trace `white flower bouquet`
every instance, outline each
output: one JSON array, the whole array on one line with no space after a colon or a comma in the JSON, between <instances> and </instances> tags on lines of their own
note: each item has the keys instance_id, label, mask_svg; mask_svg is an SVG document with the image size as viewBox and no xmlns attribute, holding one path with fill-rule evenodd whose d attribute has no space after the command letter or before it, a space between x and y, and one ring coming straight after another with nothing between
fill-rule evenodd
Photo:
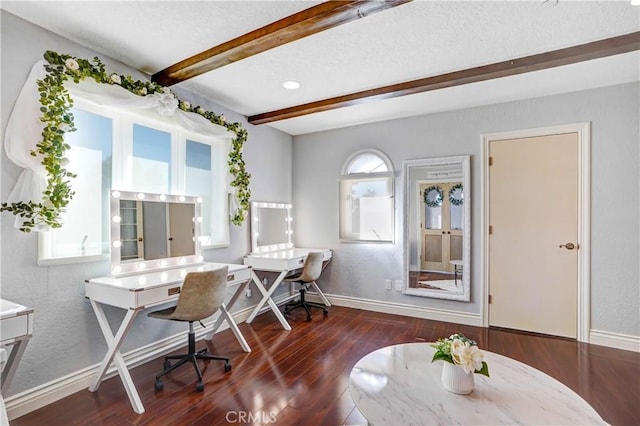
<instances>
[{"instance_id":1,"label":"white flower bouquet","mask_svg":"<svg viewBox=\"0 0 640 426\"><path fill-rule=\"evenodd\" d=\"M449 338L443 338L439 339L432 346L436 349L432 361L442 360L462 367L467 374L472 373L482 374L489 377L488 365L484 360L484 356L477 346L476 342L459 333L451 335Z\"/></svg>"}]
</instances>

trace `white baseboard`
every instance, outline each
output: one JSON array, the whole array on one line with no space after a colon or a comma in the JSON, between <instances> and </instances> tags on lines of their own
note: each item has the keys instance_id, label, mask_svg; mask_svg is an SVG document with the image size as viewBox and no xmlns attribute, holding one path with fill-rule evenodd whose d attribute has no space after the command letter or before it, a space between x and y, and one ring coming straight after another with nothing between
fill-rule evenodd
<instances>
[{"instance_id":1,"label":"white baseboard","mask_svg":"<svg viewBox=\"0 0 640 426\"><path fill-rule=\"evenodd\" d=\"M589 339L591 344L604 346L636 352L640 352L640 336L635 336L596 330L591 329Z\"/></svg>"},{"instance_id":2,"label":"white baseboard","mask_svg":"<svg viewBox=\"0 0 640 426\"><path fill-rule=\"evenodd\" d=\"M339 295L334 295L325 293L325 295L333 305L371 311L439 321L478 326L482 326L481 320L479 314L417 306L398 303L365 299ZM308 292L309 299L318 302L320 301L319 297L313 292Z\"/></svg>"}]
</instances>

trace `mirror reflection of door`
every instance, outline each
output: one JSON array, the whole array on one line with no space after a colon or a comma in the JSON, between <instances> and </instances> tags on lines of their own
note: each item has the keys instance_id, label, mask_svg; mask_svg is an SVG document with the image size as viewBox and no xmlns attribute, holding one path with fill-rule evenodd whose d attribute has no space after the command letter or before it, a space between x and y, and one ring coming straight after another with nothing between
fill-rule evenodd
<instances>
[{"instance_id":1,"label":"mirror reflection of door","mask_svg":"<svg viewBox=\"0 0 640 426\"><path fill-rule=\"evenodd\" d=\"M420 199L423 200L421 212L420 234L421 248L420 266L422 271L450 273L454 272L454 266L451 261L462 260L463 244L463 227L464 219L463 212L463 190L461 182L440 182L438 183L423 183L419 185Z\"/></svg>"},{"instance_id":2,"label":"mirror reflection of door","mask_svg":"<svg viewBox=\"0 0 640 426\"><path fill-rule=\"evenodd\" d=\"M120 204L120 215L121 219L120 226L121 256L122 261L144 258L144 250L142 225L143 221L141 203L131 200L122 200Z\"/></svg>"},{"instance_id":3,"label":"mirror reflection of door","mask_svg":"<svg viewBox=\"0 0 640 426\"><path fill-rule=\"evenodd\" d=\"M169 203L169 226L168 235L169 257L189 256L195 254L194 229L194 206L191 204L175 203ZM188 224L191 226L186 226Z\"/></svg>"},{"instance_id":4,"label":"mirror reflection of door","mask_svg":"<svg viewBox=\"0 0 640 426\"><path fill-rule=\"evenodd\" d=\"M154 202L147 202L142 202L143 229L145 253L144 259L149 260L167 258L168 256L167 231L166 227L167 219L167 207L166 203Z\"/></svg>"}]
</instances>

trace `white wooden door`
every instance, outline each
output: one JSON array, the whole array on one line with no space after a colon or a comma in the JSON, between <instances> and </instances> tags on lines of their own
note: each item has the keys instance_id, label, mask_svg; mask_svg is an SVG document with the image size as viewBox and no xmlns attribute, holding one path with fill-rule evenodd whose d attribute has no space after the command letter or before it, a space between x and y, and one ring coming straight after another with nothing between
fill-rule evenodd
<instances>
[{"instance_id":1,"label":"white wooden door","mask_svg":"<svg viewBox=\"0 0 640 426\"><path fill-rule=\"evenodd\" d=\"M578 136L576 132L556 135L506 140L491 141L489 146L491 161L489 169L490 194L489 209L490 224L489 249L489 325L574 338L577 332L578 245Z\"/></svg>"},{"instance_id":2,"label":"white wooden door","mask_svg":"<svg viewBox=\"0 0 640 426\"><path fill-rule=\"evenodd\" d=\"M423 183L419 185L419 199L421 200L420 221L421 270L430 271L453 272L454 268L450 260L462 260L463 230L464 217L462 204L463 190L461 182L439 182L437 183ZM455 200L459 199L461 204L451 203L450 198L453 190ZM425 192L427 193L427 197L432 204L430 207L425 200Z\"/></svg>"},{"instance_id":3,"label":"white wooden door","mask_svg":"<svg viewBox=\"0 0 640 426\"><path fill-rule=\"evenodd\" d=\"M168 207L169 211L169 230L168 234L169 250L169 256L171 257L195 255L194 226L193 220L194 216L194 205L183 203L169 203Z\"/></svg>"}]
</instances>

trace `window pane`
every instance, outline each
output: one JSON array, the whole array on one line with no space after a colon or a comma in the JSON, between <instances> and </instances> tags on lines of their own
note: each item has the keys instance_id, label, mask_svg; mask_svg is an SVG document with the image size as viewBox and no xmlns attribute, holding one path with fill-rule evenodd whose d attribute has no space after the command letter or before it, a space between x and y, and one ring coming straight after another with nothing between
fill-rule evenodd
<instances>
[{"instance_id":1,"label":"window pane","mask_svg":"<svg viewBox=\"0 0 640 426\"><path fill-rule=\"evenodd\" d=\"M436 207L430 207L426 204L424 204L425 210L425 221L424 221L426 229L442 229L442 206Z\"/></svg>"},{"instance_id":2,"label":"window pane","mask_svg":"<svg viewBox=\"0 0 640 426\"><path fill-rule=\"evenodd\" d=\"M212 151L210 145L190 140L186 140L186 147L185 189L186 195L197 196L202 197L202 206L201 210L203 218L201 228L201 235L206 236L211 235L212 188Z\"/></svg>"},{"instance_id":3,"label":"window pane","mask_svg":"<svg viewBox=\"0 0 640 426\"><path fill-rule=\"evenodd\" d=\"M388 177L380 179L354 180L343 181L342 190L341 238L358 240L381 241L393 241L393 200L391 186L391 181Z\"/></svg>"},{"instance_id":4,"label":"window pane","mask_svg":"<svg viewBox=\"0 0 640 426\"><path fill-rule=\"evenodd\" d=\"M463 230L463 217L464 211L463 204L464 200L463 187L452 187L450 196L451 195L455 201L450 203L450 221L451 229L459 230Z\"/></svg>"},{"instance_id":5,"label":"window pane","mask_svg":"<svg viewBox=\"0 0 640 426\"><path fill-rule=\"evenodd\" d=\"M368 173L387 172L388 168L384 160L377 155L370 153L365 153L358 155L352 160L347 168L347 174L360 173Z\"/></svg>"},{"instance_id":6,"label":"window pane","mask_svg":"<svg viewBox=\"0 0 640 426\"><path fill-rule=\"evenodd\" d=\"M109 236L109 191L111 184L113 123L111 118L102 116L78 109L73 109L76 131L65 134L65 140L71 147L66 154L69 161L68 170L77 174L78 178L70 180L75 195L61 216L63 228L51 230L50 258L108 254Z\"/></svg>"},{"instance_id":7,"label":"window pane","mask_svg":"<svg viewBox=\"0 0 640 426\"><path fill-rule=\"evenodd\" d=\"M171 134L163 131L137 124L133 124L133 162L132 177L133 189L136 191L156 193L167 193L171 192Z\"/></svg>"}]
</instances>

